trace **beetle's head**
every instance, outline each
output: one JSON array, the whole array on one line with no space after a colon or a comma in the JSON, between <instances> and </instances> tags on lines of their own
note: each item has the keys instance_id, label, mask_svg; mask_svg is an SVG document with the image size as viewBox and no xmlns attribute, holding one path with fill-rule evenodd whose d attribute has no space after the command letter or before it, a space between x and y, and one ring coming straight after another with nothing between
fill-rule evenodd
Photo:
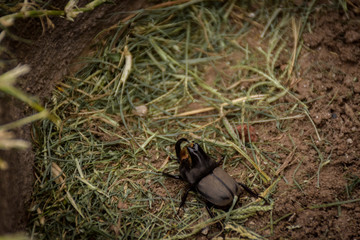
<instances>
[{"instance_id":1,"label":"beetle's head","mask_svg":"<svg viewBox=\"0 0 360 240\"><path fill-rule=\"evenodd\" d=\"M197 165L197 163L203 162L203 161L208 159L207 155L200 146L196 143L190 143L187 139L183 138L177 141L176 146L175 144L177 158L179 163L189 169L192 168L193 165ZM188 142L187 146L181 148L181 144L184 142Z\"/></svg>"}]
</instances>

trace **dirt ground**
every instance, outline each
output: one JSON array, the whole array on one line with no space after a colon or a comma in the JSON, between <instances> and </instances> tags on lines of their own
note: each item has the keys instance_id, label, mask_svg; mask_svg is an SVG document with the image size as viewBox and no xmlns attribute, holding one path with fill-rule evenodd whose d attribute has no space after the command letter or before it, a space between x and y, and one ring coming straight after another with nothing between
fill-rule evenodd
<instances>
[{"instance_id":1,"label":"dirt ground","mask_svg":"<svg viewBox=\"0 0 360 240\"><path fill-rule=\"evenodd\" d=\"M359 137L360 121L360 15L350 10L347 17L339 12L319 12L310 17L313 27L310 32L306 30L304 36L304 47L298 62L298 79L294 89L297 97L306 103L308 107L321 140L316 135L315 128L307 118L296 120L288 124L286 134L279 136L273 123L266 124L257 129L260 138L269 141L278 141L291 149L295 140L297 147L292 156L284 156L282 160L290 162L283 171L286 181L281 179L272 198L275 203L272 218L274 222L273 231L269 228L263 229L269 221L269 215L258 216L250 221L247 227L262 235L275 239L360 239L360 203L358 202L322 207L316 205L360 199L360 141ZM113 19L104 22L99 20L107 14L112 5L104 5L94 13L86 14L74 23L58 20L55 30L48 30L51 34L42 35L31 47L21 44L19 46L11 45L11 49L21 62L32 65L32 72L23 79L20 86L28 92L37 96L43 100L47 98L54 83L62 78L67 72L70 59L74 59L85 47L98 31L109 26L121 17L115 14ZM2 154L4 159L11 159L9 171L0 174L0 191L5 197L0 198L0 233L11 232L25 229L27 215L26 208L30 197L33 178L32 173L33 153L29 151L25 153L13 152ZM15 107L17 100L1 97L1 105L12 104L11 113L0 107L0 124L26 115L26 108ZM27 126L17 132L19 137L30 139L30 132ZM120 1L117 11L123 7L129 8L129 1ZM141 7L143 1L139 0L137 4L131 3L133 9ZM297 137L290 140L289 135ZM318 175L319 165L322 166Z\"/></svg>"},{"instance_id":2,"label":"dirt ground","mask_svg":"<svg viewBox=\"0 0 360 240\"><path fill-rule=\"evenodd\" d=\"M270 239L288 238L293 239L360 239L360 206L359 201L338 206L311 209L311 206L343 201L360 198L359 182L360 170L360 141L359 137L360 125L360 36L359 32L360 22L359 14L349 13L349 19L337 12L320 12L311 18L314 25L311 33L307 32L303 37L305 46L299 59L298 83L295 87L295 91L300 99L306 102L321 139L317 139L315 129L307 119L294 121L283 136L276 136L278 141L291 148L292 144L289 135L296 136L296 140L307 144L298 144L293 156L289 158L290 163L284 171L284 175L288 182L280 180L275 194L273 198L275 203L272 217L274 221L289 214L274 226L274 233ZM277 139L272 139L272 130L276 127L270 124L261 131L261 138L271 141ZM263 220L260 216L258 220L253 220L254 225L262 226L266 225L255 223L259 221L269 222L268 218ZM321 160L323 164L318 179L317 174ZM266 229L261 234L270 235L270 229ZM294 180L301 188L295 187ZM250 224L249 227L256 228Z\"/></svg>"}]
</instances>

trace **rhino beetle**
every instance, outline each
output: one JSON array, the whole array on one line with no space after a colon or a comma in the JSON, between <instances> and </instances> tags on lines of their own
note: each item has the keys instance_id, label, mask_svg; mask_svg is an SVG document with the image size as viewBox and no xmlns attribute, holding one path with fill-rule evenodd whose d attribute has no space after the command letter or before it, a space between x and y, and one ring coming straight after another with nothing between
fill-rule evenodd
<instances>
[{"instance_id":1,"label":"rhino beetle","mask_svg":"<svg viewBox=\"0 0 360 240\"><path fill-rule=\"evenodd\" d=\"M241 187L252 196L257 198L261 198L267 202L265 199L254 192L244 184L236 182L232 177L221 168L219 166L220 164L209 157L197 143L190 143L186 138L181 138L176 142L175 147L177 160L180 165L179 168L180 175L173 175L165 172L161 173L165 176L185 181L189 184L184 193L179 207L179 211L185 203L189 191L194 191L199 193L204 199L206 203L206 208L210 216L214 217L209 208L213 206L214 207L227 210L231 207L235 196L239 196L241 192ZM181 148L182 142L186 142L189 144L185 147Z\"/></svg>"}]
</instances>

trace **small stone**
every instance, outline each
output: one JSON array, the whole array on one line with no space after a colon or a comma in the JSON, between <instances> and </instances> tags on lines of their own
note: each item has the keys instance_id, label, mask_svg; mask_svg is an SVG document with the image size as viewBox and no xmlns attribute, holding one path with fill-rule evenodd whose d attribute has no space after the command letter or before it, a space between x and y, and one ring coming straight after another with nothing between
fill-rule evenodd
<instances>
[{"instance_id":1,"label":"small stone","mask_svg":"<svg viewBox=\"0 0 360 240\"><path fill-rule=\"evenodd\" d=\"M134 114L138 116L146 116L148 111L148 109L146 105L142 105L135 107L135 109L133 111Z\"/></svg>"},{"instance_id":2,"label":"small stone","mask_svg":"<svg viewBox=\"0 0 360 240\"><path fill-rule=\"evenodd\" d=\"M317 73L315 76L316 79L322 79L323 78L323 74L321 73Z\"/></svg>"},{"instance_id":3,"label":"small stone","mask_svg":"<svg viewBox=\"0 0 360 240\"><path fill-rule=\"evenodd\" d=\"M346 141L348 144L352 144L353 142L354 141L350 138L349 137Z\"/></svg>"},{"instance_id":4,"label":"small stone","mask_svg":"<svg viewBox=\"0 0 360 240\"><path fill-rule=\"evenodd\" d=\"M207 235L209 231L209 227L204 227L206 228L202 229L201 233L204 235Z\"/></svg>"},{"instance_id":5,"label":"small stone","mask_svg":"<svg viewBox=\"0 0 360 240\"><path fill-rule=\"evenodd\" d=\"M353 78L352 76L348 74L348 75L345 76L344 80L344 84L348 87L352 87L353 83L354 83Z\"/></svg>"},{"instance_id":6,"label":"small stone","mask_svg":"<svg viewBox=\"0 0 360 240\"><path fill-rule=\"evenodd\" d=\"M353 84L355 94L356 93L360 93L360 82L355 82Z\"/></svg>"},{"instance_id":7,"label":"small stone","mask_svg":"<svg viewBox=\"0 0 360 240\"><path fill-rule=\"evenodd\" d=\"M318 116L320 115L315 115L313 119L313 120L316 124L320 124L322 120L323 119Z\"/></svg>"},{"instance_id":8,"label":"small stone","mask_svg":"<svg viewBox=\"0 0 360 240\"><path fill-rule=\"evenodd\" d=\"M360 33L358 31L350 30L345 33L345 38L347 43L352 43L360 40Z\"/></svg>"}]
</instances>

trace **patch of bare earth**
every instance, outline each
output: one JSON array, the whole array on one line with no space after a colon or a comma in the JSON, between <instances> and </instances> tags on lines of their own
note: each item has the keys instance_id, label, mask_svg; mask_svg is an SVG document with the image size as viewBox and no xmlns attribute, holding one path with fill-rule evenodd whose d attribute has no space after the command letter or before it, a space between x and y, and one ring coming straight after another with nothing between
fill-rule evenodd
<instances>
[{"instance_id":1,"label":"patch of bare earth","mask_svg":"<svg viewBox=\"0 0 360 240\"><path fill-rule=\"evenodd\" d=\"M273 239L283 238L298 239L355 239L360 236L360 202L356 202L324 207L317 206L325 204L351 200L360 198L360 183L355 181L360 177L360 140L359 136L360 126L360 38L358 31L360 27L360 17L349 11L349 19L337 12L321 13L313 18L315 25L311 33L304 34L304 48L298 62L299 67L298 72L300 80L293 90L299 98L307 104L313 120L319 133L321 140L317 138L314 128L307 118L292 122L288 127L286 133L278 138L279 142L290 149L296 144L296 150L283 174L286 180L281 179L277 186L277 190L273 198L275 203L272 217L275 222L273 235L269 227L261 232L253 226L249 226L260 233ZM262 138L276 137L275 124L270 124L262 130ZM263 218L259 217L259 226L264 227L269 221L268 216ZM320 175L317 174L321 163ZM280 222L275 221L285 216Z\"/></svg>"}]
</instances>

